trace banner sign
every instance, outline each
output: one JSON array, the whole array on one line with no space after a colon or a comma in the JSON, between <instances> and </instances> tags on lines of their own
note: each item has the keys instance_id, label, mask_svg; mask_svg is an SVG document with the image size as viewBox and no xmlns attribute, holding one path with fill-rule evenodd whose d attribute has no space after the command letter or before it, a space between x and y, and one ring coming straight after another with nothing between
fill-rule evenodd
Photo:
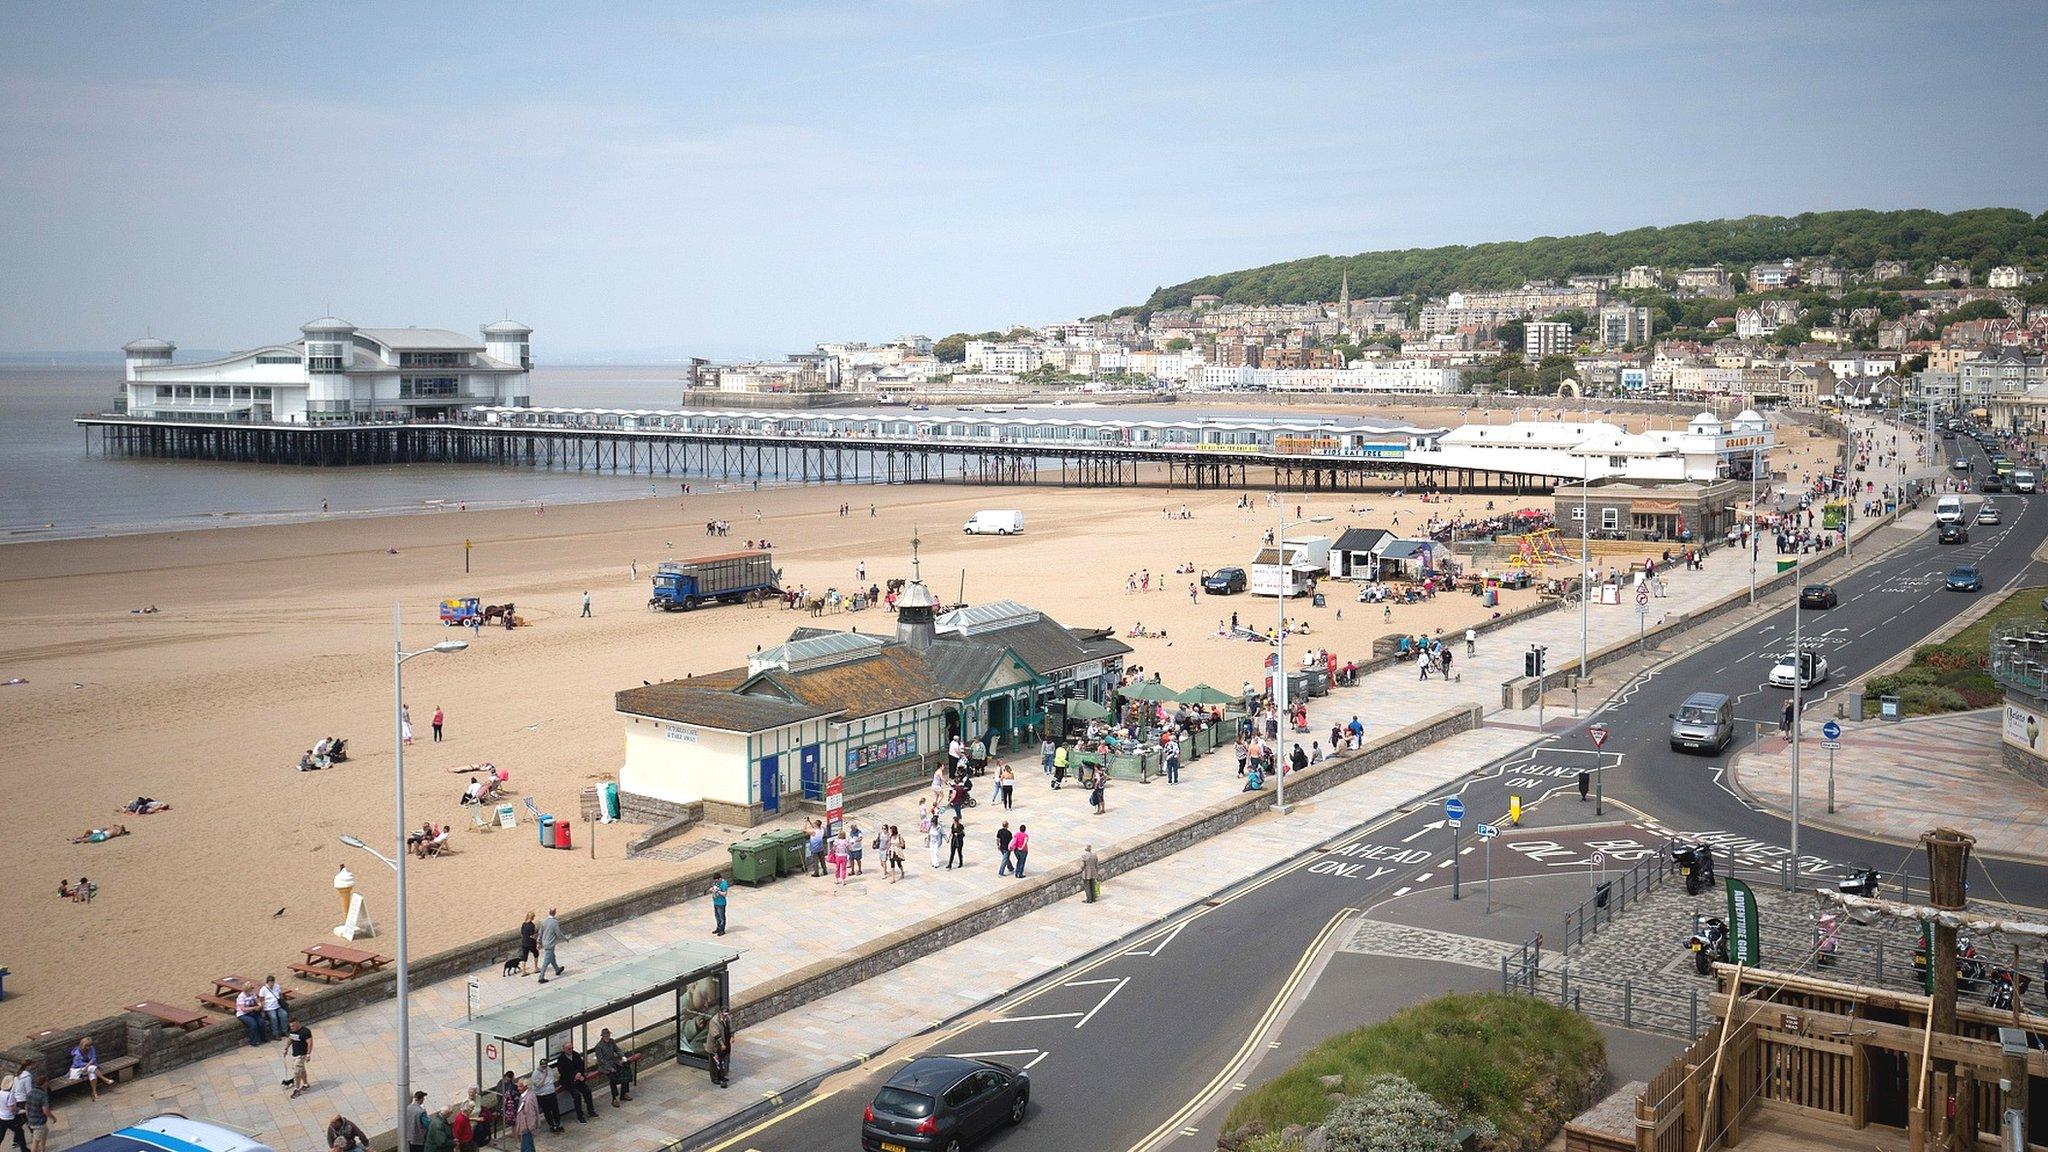
<instances>
[{"instance_id":1,"label":"banner sign","mask_svg":"<svg viewBox=\"0 0 2048 1152\"><path fill-rule=\"evenodd\" d=\"M1731 878L1726 881L1730 954L1731 962L1753 967L1761 964L1760 941L1760 926L1755 895L1746 883Z\"/></svg>"}]
</instances>

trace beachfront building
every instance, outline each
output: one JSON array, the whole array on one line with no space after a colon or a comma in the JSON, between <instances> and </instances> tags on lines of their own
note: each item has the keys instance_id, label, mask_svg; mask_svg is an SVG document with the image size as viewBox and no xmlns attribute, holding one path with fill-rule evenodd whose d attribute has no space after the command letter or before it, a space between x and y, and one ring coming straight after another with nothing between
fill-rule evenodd
<instances>
[{"instance_id":1,"label":"beachfront building","mask_svg":"<svg viewBox=\"0 0 2048 1152\"><path fill-rule=\"evenodd\" d=\"M361 328L329 316L301 325L301 339L196 362L177 362L172 343L149 336L124 345L124 378L116 408L136 417L186 421L306 424L340 422L453 420L480 406L524 407L530 403L530 328L506 319L483 325L479 341L448 330L424 328Z\"/></svg>"},{"instance_id":2,"label":"beachfront building","mask_svg":"<svg viewBox=\"0 0 2048 1152\"><path fill-rule=\"evenodd\" d=\"M1599 480L1607 479L1659 483L1705 481L1740 473L1754 453L1768 451L1774 437L1767 420L1750 410L1729 421L1723 421L1702 411L1683 429L1653 429L1636 434L1608 422L1571 423L1543 421L1519 421L1502 425L1468 424L1447 432L1428 447L1408 452L1408 462L1452 469Z\"/></svg>"},{"instance_id":3,"label":"beachfront building","mask_svg":"<svg viewBox=\"0 0 2048 1152\"><path fill-rule=\"evenodd\" d=\"M798 628L783 645L755 653L741 668L619 691L614 708L624 721L625 745L619 780L623 810L646 819L680 814L700 805L705 820L748 826L776 816L785 804L822 801L835 779L847 798L891 790L926 779L954 736L1005 748L1035 744L1042 721L1064 701L1082 698L1105 704L1130 650L1107 630L1070 629L1026 605L1004 600L940 613L926 587L913 579L900 598L894 635Z\"/></svg>"}]
</instances>

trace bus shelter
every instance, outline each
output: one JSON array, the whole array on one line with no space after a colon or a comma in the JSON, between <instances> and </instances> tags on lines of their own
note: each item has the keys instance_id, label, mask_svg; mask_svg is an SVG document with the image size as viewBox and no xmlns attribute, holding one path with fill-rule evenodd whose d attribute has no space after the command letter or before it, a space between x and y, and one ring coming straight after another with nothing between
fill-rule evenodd
<instances>
[{"instance_id":1,"label":"bus shelter","mask_svg":"<svg viewBox=\"0 0 2048 1152\"><path fill-rule=\"evenodd\" d=\"M740 952L703 942L687 941L660 947L587 972L552 979L545 987L486 1009L473 1005L468 1016L449 1025L476 1035L478 1086L489 1087L508 1069L525 1076L569 1041L586 1053L607 1027L625 1052L640 1055L643 1071L666 1057L700 1068L709 1068L707 1037L711 1017L729 1004L729 966Z\"/></svg>"}]
</instances>

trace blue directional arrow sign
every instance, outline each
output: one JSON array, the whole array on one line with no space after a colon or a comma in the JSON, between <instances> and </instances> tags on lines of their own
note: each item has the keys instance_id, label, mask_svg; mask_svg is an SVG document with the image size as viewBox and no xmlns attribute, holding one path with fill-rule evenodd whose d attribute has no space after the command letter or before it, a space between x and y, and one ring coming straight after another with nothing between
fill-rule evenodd
<instances>
[{"instance_id":1,"label":"blue directional arrow sign","mask_svg":"<svg viewBox=\"0 0 2048 1152\"><path fill-rule=\"evenodd\" d=\"M1825 739L1832 741L1839 739L1842 731L1841 725L1833 720L1827 720L1822 727L1822 733Z\"/></svg>"},{"instance_id":2,"label":"blue directional arrow sign","mask_svg":"<svg viewBox=\"0 0 2048 1152\"><path fill-rule=\"evenodd\" d=\"M1447 819L1454 820L1462 820L1465 810L1465 806L1460 798L1454 796L1446 799L1444 803L1444 812Z\"/></svg>"}]
</instances>

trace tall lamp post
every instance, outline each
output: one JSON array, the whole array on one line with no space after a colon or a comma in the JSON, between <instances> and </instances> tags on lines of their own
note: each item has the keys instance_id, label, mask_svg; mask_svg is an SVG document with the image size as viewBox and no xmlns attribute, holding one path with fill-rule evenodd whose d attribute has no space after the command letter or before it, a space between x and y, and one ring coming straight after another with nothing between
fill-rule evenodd
<instances>
[{"instance_id":1,"label":"tall lamp post","mask_svg":"<svg viewBox=\"0 0 2048 1152\"><path fill-rule=\"evenodd\" d=\"M1287 530L1308 524L1328 523L1334 518L1329 515L1312 516L1290 522L1284 520L1284 499L1278 510L1274 543L1276 565L1281 571L1281 578L1276 588L1276 609L1277 623L1275 665L1273 683L1274 700L1283 749L1291 729L1288 721L1287 678L1289 670L1285 653L1285 639L1287 632L1285 606L1288 601L1289 584L1286 571L1285 534ZM1282 814L1286 814L1285 781L1290 761L1276 748L1276 769L1277 791L1275 809Z\"/></svg>"},{"instance_id":2,"label":"tall lamp post","mask_svg":"<svg viewBox=\"0 0 2048 1152\"><path fill-rule=\"evenodd\" d=\"M404 712L402 678L402 664L416 657L434 653L450 653L465 650L468 642L452 639L410 652L403 649L398 602L393 602L394 648L393 674L394 690L394 781L395 857L387 858L353 836L342 836L342 843L371 852L395 872L397 1038L397 1106L394 1125L402 1130L406 1108L411 1096L409 1036L409 958L407 946L406 834L404 782Z\"/></svg>"},{"instance_id":3,"label":"tall lamp post","mask_svg":"<svg viewBox=\"0 0 2048 1152\"><path fill-rule=\"evenodd\" d=\"M1791 887L1796 890L1799 865L1800 794L1800 731L1803 714L1803 685L1808 672L1801 634L1801 592L1802 562L1795 553L1792 587L1795 591L1794 604L1794 663L1791 736L1791 815L1789 845L1791 865Z\"/></svg>"},{"instance_id":4,"label":"tall lamp post","mask_svg":"<svg viewBox=\"0 0 2048 1152\"><path fill-rule=\"evenodd\" d=\"M1760 543L1758 517L1758 472L1760 465L1759 445L1752 445L1751 489L1749 507L1749 537L1748 541L1750 585L1749 592L1749 604L1754 605L1756 601L1756 560Z\"/></svg>"},{"instance_id":5,"label":"tall lamp post","mask_svg":"<svg viewBox=\"0 0 2048 1152\"><path fill-rule=\"evenodd\" d=\"M1588 679L1588 615L1590 536L1590 468L1591 456L1582 452L1581 564L1581 579L1579 589L1581 609L1581 658L1577 681L1582 684ZM1577 684L1574 688L1574 708L1577 715Z\"/></svg>"}]
</instances>

